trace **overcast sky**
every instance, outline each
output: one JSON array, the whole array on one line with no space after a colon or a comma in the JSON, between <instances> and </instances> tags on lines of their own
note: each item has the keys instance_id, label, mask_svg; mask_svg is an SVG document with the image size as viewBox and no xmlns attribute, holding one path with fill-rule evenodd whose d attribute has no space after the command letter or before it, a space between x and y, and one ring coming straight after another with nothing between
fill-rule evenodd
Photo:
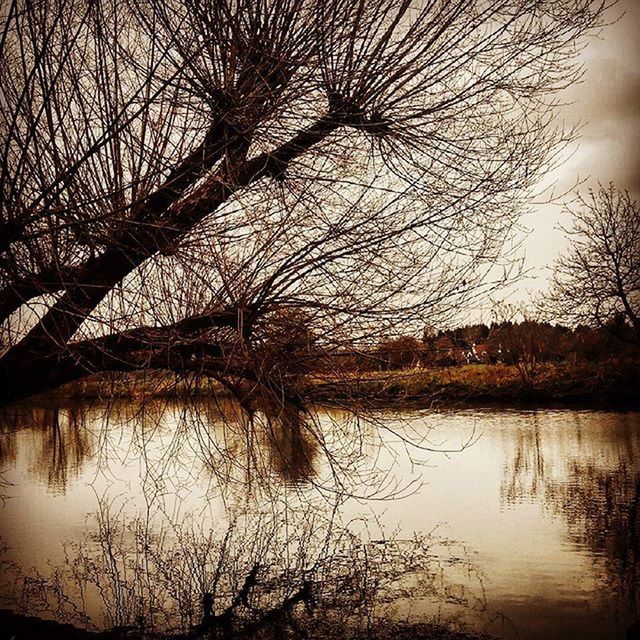
<instances>
[{"instance_id":1,"label":"overcast sky","mask_svg":"<svg viewBox=\"0 0 640 640\"><path fill-rule=\"evenodd\" d=\"M579 180L587 180L579 189L585 191L599 182L606 184L611 181L620 188L629 190L639 200L640 198L640 0L623 0L612 11L610 18L618 21L604 28L597 38L592 38L581 55L585 68L583 82L567 91L564 97L573 103L562 111L568 125L579 122L583 124L579 141L571 158L553 173L558 192L566 191ZM522 282L511 299L527 299L531 293L546 288L550 268L555 258L567 248L563 232L557 228L559 223L569 221L560 206L540 205L533 214L525 216L524 223L530 231L523 244L527 267L531 269L533 277Z\"/></svg>"}]
</instances>

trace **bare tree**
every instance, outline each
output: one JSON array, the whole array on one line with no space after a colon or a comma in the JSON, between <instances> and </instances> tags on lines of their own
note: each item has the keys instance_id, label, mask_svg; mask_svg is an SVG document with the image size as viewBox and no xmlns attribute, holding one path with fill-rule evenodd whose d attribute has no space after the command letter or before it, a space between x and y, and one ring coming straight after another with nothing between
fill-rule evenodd
<instances>
[{"instance_id":1,"label":"bare tree","mask_svg":"<svg viewBox=\"0 0 640 640\"><path fill-rule=\"evenodd\" d=\"M577 324L584 324L621 329L617 320L621 314L632 327L636 342L640 342L640 208L627 192L621 192L611 184L607 187L600 187L597 192L590 191L587 198L578 197L577 208L568 209L573 216L573 226L566 232L571 243L568 254L557 261L550 293L546 301L555 317L564 318Z\"/></svg>"},{"instance_id":2,"label":"bare tree","mask_svg":"<svg viewBox=\"0 0 640 640\"><path fill-rule=\"evenodd\" d=\"M407 0L99 0L12 0L0 8L0 199L0 315L4 352L0 360L0 401L6 403L97 372L163 370L214 377L250 405L256 397L300 412L305 406L304 374L318 357L375 335L393 335L390 329L438 321L470 301L499 254L533 185L571 134L553 126L556 92L577 78L575 62L580 37L601 22L606 2L587 0L430 0L417 5ZM280 350L282 321L304 320L296 344Z\"/></svg>"},{"instance_id":3,"label":"bare tree","mask_svg":"<svg viewBox=\"0 0 640 640\"><path fill-rule=\"evenodd\" d=\"M553 359L556 347L557 337L551 324L544 322L544 315L542 311L525 304L511 304L501 301L495 303L492 313L494 319L492 328L487 341L495 354L499 353L501 361L514 365L522 383L529 387L533 387L538 376L541 363Z\"/></svg>"}]
</instances>

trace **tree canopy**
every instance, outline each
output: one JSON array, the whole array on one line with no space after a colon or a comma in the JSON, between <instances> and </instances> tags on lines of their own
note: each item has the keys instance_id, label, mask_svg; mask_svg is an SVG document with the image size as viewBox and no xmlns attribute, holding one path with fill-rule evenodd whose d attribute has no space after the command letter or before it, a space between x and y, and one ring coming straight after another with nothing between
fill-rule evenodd
<instances>
[{"instance_id":1,"label":"tree canopy","mask_svg":"<svg viewBox=\"0 0 640 640\"><path fill-rule=\"evenodd\" d=\"M571 243L568 253L557 261L550 294L546 302L553 313L572 322L607 328L621 337L625 336L626 322L632 327L635 341L640 343L640 208L627 192L619 191L611 184L596 191L590 191L587 197L579 196L575 207L570 207L569 212L572 216L572 226L566 231Z\"/></svg>"},{"instance_id":2,"label":"tree canopy","mask_svg":"<svg viewBox=\"0 0 640 640\"><path fill-rule=\"evenodd\" d=\"M0 8L0 238L1 402L18 399L97 372L160 369L215 378L249 403L250 396L303 409L305 359L402 325L437 321L470 302L497 260L531 188L572 134L553 124L558 91L579 77L575 59L584 35L602 21L607 2L534 0L381 0L375 3L355 0L13 0ZM282 327L296 324L297 345L281 349Z\"/></svg>"}]
</instances>

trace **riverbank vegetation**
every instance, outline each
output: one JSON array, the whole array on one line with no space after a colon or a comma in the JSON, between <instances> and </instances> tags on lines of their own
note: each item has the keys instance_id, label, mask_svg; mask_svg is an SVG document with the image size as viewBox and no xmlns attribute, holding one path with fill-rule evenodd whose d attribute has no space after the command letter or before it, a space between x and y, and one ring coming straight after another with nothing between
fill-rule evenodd
<instances>
[{"instance_id":1,"label":"riverbank vegetation","mask_svg":"<svg viewBox=\"0 0 640 640\"><path fill-rule=\"evenodd\" d=\"M607 406L632 407L639 405L640 376L636 360L612 359L593 364L543 363L538 366L534 380L524 380L518 366L503 364L475 364L445 367L436 369L408 369L371 373L358 379L358 396L374 404L419 407L464 404L500 404L515 406L545 406L566 404L587 407ZM343 401L354 397L342 393L340 384L329 381L318 382L317 395L319 402Z\"/></svg>"},{"instance_id":2,"label":"riverbank vegetation","mask_svg":"<svg viewBox=\"0 0 640 640\"><path fill-rule=\"evenodd\" d=\"M603 327L578 326L574 330L562 325L528 319L522 321L472 325L444 331L425 330L422 340L409 336L383 341L369 353L356 356L351 366L370 372L359 384L360 395L389 401L395 399L414 403L430 399L447 402L466 400L480 402L484 401L542 403L566 402L590 405L600 403L637 405L640 394L640 349L635 338L635 329L628 324L623 315L617 314ZM333 385L333 392L340 396L339 385Z\"/></svg>"},{"instance_id":3,"label":"riverbank vegetation","mask_svg":"<svg viewBox=\"0 0 640 640\"><path fill-rule=\"evenodd\" d=\"M531 321L478 324L442 331L424 330L422 339L408 336L382 340L376 345L358 350L344 351L330 358L314 346L318 339L307 332L299 333L300 340L288 340L278 345L305 375L298 380L299 387L311 401L320 403L363 404L427 407L435 404L490 403L541 405L566 404L585 406L637 406L640 401L640 353L633 339L633 331L620 315L603 328L578 327L573 330L561 325ZM214 378L198 376L179 376L167 370L135 374L94 376L60 388L46 398L173 397L191 397L229 394L229 390Z\"/></svg>"},{"instance_id":4,"label":"riverbank vegetation","mask_svg":"<svg viewBox=\"0 0 640 640\"><path fill-rule=\"evenodd\" d=\"M618 358L592 363L540 363L534 381L523 381L521 371L513 364L470 364L429 369L411 368L383 371L373 371L348 378L332 379L325 376L313 376L308 382L309 397L316 403L344 405L345 401L378 406L414 407L419 408L465 404L499 404L515 406L547 406L564 404L583 407L637 407L640 401L640 371L636 359ZM154 397L177 398L228 394L227 390L212 379L178 378L168 371L140 377L120 376L87 379L80 384L68 385L35 400L48 403L63 399L120 398L144 399Z\"/></svg>"}]
</instances>

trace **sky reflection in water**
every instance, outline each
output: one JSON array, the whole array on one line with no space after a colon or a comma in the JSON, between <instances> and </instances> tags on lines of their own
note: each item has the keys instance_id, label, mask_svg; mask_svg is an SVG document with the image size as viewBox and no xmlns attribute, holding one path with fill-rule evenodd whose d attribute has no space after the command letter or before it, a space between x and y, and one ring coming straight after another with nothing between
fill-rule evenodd
<instances>
[{"instance_id":1,"label":"sky reflection in water","mask_svg":"<svg viewBox=\"0 0 640 640\"><path fill-rule=\"evenodd\" d=\"M397 616L409 612L472 617L476 628L504 637L540 638L620 638L637 613L640 546L640 469L639 414L609 412L467 410L449 413L378 414L375 422L356 429L345 414L321 412L322 434L263 425L264 432L243 428L233 404L185 406L178 403L156 403L141 408L125 404L102 407L68 407L58 410L26 407L4 417L0 445L0 468L9 483L0 529L9 559L23 566L40 568L63 561L64 546L81 540L95 523L88 515L107 504L113 513L132 518L139 513L158 523L196 517L201 528L228 520L230 513L267 506L275 513L303 504L330 513L335 501L333 468L345 471L338 478L349 492L366 493L366 484L376 483L383 494L406 493L402 500L369 502L339 497L341 521L362 518L373 538L380 527L403 538L436 529L443 538L457 541L455 547L442 546L441 554L467 552L470 564L451 567L455 584L440 602L418 595L397 601ZM426 434L435 448L456 449L473 438L473 445L450 455L414 450L409 460L403 438ZM329 461L324 447L336 456Z\"/></svg>"}]
</instances>

